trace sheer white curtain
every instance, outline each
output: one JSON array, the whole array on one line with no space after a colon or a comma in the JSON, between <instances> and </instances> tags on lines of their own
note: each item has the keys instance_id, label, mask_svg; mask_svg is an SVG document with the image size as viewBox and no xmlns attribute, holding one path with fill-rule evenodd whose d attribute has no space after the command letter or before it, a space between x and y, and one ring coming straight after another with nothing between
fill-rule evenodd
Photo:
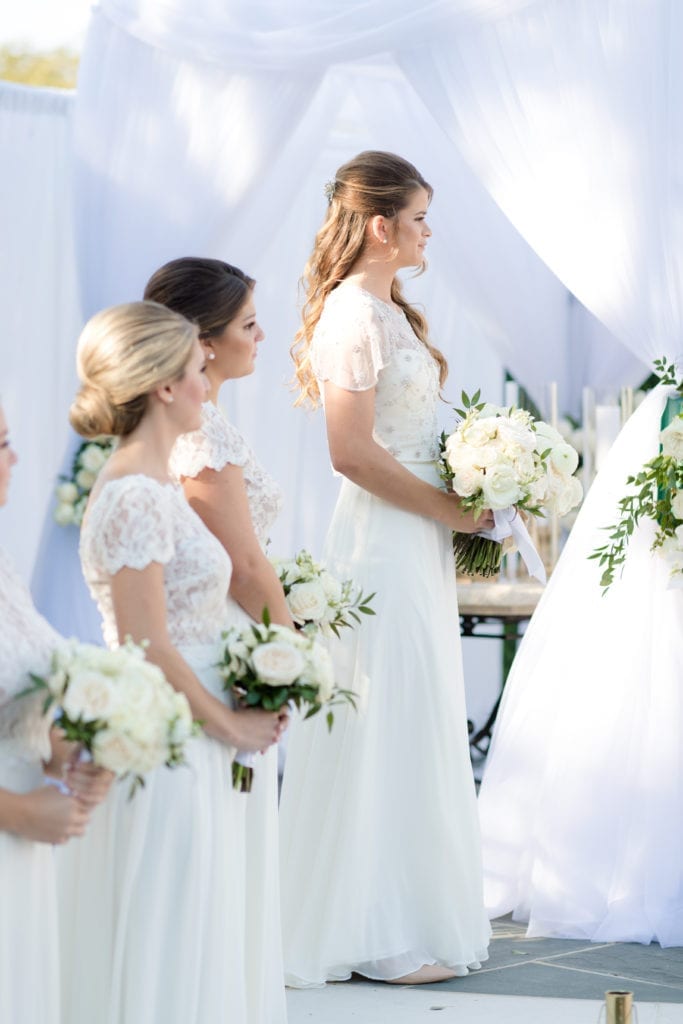
<instances>
[{"instance_id":1,"label":"sheer white curtain","mask_svg":"<svg viewBox=\"0 0 683 1024\"><path fill-rule=\"evenodd\" d=\"M567 294L478 183L438 123L438 110L418 99L395 66L396 55L411 51L416 37L441 43L490 29L515 13L536 10L541 0L452 0L415 7L406 1L340 4L322 0L301 0L284 8L276 2L198 3L105 0L94 12L82 62L76 117L77 240L84 315L110 304L139 296L152 270L170 258L188 254L217 256L238 264L258 279L257 300L268 338L254 379L224 388L223 400L268 467L288 485L289 505L274 539L281 548L319 541L335 491L330 484L321 428L311 429L309 417L291 408L291 396L283 386L291 373L288 348L297 324L297 281L325 207L320 186L341 162L363 147L386 146L411 156L436 186L433 267L425 278L410 285L411 294L426 298L438 340L454 363L456 385L478 383L467 349L498 354L487 365L503 360L533 389L552 376L560 381L568 403ZM44 601L61 608L48 536L36 575L36 594L52 586ZM601 342L610 353L610 366L633 374L617 344L602 330ZM60 550L75 543L60 532L57 539ZM439 303L429 302L430 290L439 288Z\"/></svg>"},{"instance_id":2,"label":"sheer white curtain","mask_svg":"<svg viewBox=\"0 0 683 1024\"><path fill-rule=\"evenodd\" d=\"M624 344L646 363L662 353L673 356L682 352L681 311L683 257L680 186L683 113L679 99L683 85L683 7L675 0L545 0L502 19L464 32L444 46L438 39L401 55L401 63L411 81L491 195L535 251L572 292Z\"/></svg>"},{"instance_id":3,"label":"sheer white curtain","mask_svg":"<svg viewBox=\"0 0 683 1024\"><path fill-rule=\"evenodd\" d=\"M67 435L66 411L74 389L73 345L80 324L72 230L71 172L73 94L58 90L36 89L0 82L0 237L0 307L4 312L1 338L0 394L20 463L15 467L7 506L1 513L1 543L8 549L21 572L28 578L35 554L40 528L62 457Z\"/></svg>"}]
</instances>

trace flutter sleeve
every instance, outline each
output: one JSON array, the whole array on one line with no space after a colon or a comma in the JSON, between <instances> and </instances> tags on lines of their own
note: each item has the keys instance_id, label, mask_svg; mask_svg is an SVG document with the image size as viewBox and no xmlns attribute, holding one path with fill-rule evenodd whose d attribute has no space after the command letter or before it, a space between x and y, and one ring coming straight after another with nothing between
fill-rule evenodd
<instances>
[{"instance_id":1,"label":"flutter sleeve","mask_svg":"<svg viewBox=\"0 0 683 1024\"><path fill-rule=\"evenodd\" d=\"M355 391L368 390L376 385L379 373L389 362L391 355L391 341L385 320L380 310L369 294L358 289L339 287L329 296L314 333L311 349L311 360L313 371L318 381L328 381L346 390Z\"/></svg>"},{"instance_id":2,"label":"flutter sleeve","mask_svg":"<svg viewBox=\"0 0 683 1024\"><path fill-rule=\"evenodd\" d=\"M219 472L228 464L243 467L249 458L249 449L239 432L212 403L206 403L202 410L202 421L200 429L180 436L175 443L169 465L170 474L178 480L184 477L196 477L205 467Z\"/></svg>"},{"instance_id":3,"label":"flutter sleeve","mask_svg":"<svg viewBox=\"0 0 683 1024\"><path fill-rule=\"evenodd\" d=\"M152 563L166 564L173 558L175 551L170 487L143 476L131 476L110 482L99 496L96 520L92 525L92 560L100 571L112 576L125 567L142 570Z\"/></svg>"}]
</instances>

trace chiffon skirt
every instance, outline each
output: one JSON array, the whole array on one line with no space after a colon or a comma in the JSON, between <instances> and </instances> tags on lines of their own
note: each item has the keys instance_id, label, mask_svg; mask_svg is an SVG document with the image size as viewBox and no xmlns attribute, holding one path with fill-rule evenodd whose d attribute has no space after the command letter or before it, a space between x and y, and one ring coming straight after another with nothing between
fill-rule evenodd
<instances>
[{"instance_id":1,"label":"chiffon skirt","mask_svg":"<svg viewBox=\"0 0 683 1024\"><path fill-rule=\"evenodd\" d=\"M0 831L0 1021L24 1024L56 1024L59 1020L59 968L54 851L51 845L34 842ZM9 745L0 741L0 787L16 792L25 792L43 785L42 765L22 760L8 752Z\"/></svg>"},{"instance_id":2,"label":"chiffon skirt","mask_svg":"<svg viewBox=\"0 0 683 1024\"><path fill-rule=\"evenodd\" d=\"M232 788L231 765L235 750L203 734L188 743L188 765L172 770L158 768L130 801L127 782L115 784L105 803L94 812L87 836L60 856L60 916L64 969L64 1020L72 1024L239 1024L248 1021L245 958L245 876L244 847L246 799ZM207 689L220 696L216 646L180 650Z\"/></svg>"},{"instance_id":3,"label":"chiffon skirt","mask_svg":"<svg viewBox=\"0 0 683 1024\"><path fill-rule=\"evenodd\" d=\"M602 597L599 567L586 556L607 537L601 526L614 522L618 499L625 491L625 479L658 452L658 429L665 396L660 389L652 394L626 424L589 494L546 591L526 633L510 673L480 792L487 908L493 917L512 912L516 920L529 921L529 934L606 941L657 941L666 946L683 944L683 589L669 589L667 563L650 551L655 529L645 520L633 535L622 578Z\"/></svg>"},{"instance_id":4,"label":"chiffon skirt","mask_svg":"<svg viewBox=\"0 0 683 1024\"><path fill-rule=\"evenodd\" d=\"M294 723L288 749L281 803L281 879L286 983L296 987L346 979L355 971L377 980L398 977L428 963L446 965L463 974L486 957L490 931L483 905L480 842L467 732L454 565L449 531L431 520L402 511L343 480L324 555L331 570L341 578L351 578L367 592L376 591L375 615L331 642L338 683L359 693L359 710L336 708L331 733L323 715ZM410 464L407 468L438 486L434 464Z\"/></svg>"}]
</instances>

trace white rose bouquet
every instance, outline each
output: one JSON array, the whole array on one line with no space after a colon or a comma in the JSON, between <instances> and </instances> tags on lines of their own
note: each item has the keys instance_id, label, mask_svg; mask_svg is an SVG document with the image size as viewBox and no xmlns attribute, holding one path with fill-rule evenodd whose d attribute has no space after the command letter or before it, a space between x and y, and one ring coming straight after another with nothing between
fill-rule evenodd
<instances>
[{"instance_id":1,"label":"white rose bouquet","mask_svg":"<svg viewBox=\"0 0 683 1024\"><path fill-rule=\"evenodd\" d=\"M573 475L578 465L578 454L553 427L522 409L499 407L479 402L480 394L478 390L471 398L462 392L463 409L454 410L462 418L451 435L441 434L441 475L446 485L463 499L463 507L474 512L476 520L485 508L499 513L514 508L539 516L546 514L564 515L582 500L581 482ZM502 551L501 543L485 535L453 534L457 570L472 575L493 575L499 570ZM506 513L510 522L515 512Z\"/></svg>"},{"instance_id":2,"label":"white rose bouquet","mask_svg":"<svg viewBox=\"0 0 683 1024\"><path fill-rule=\"evenodd\" d=\"M79 743L95 764L112 772L121 778L132 776L131 798L139 785L143 787L145 774L160 766L175 767L184 763L184 744L199 728L193 720L187 698L169 684L160 668L146 660L143 648L128 640L119 648L112 650L71 640L57 648L53 655L50 675L46 678L31 673L33 685L22 693L45 691L44 712L54 707L59 725L68 741Z\"/></svg>"},{"instance_id":3,"label":"white rose bouquet","mask_svg":"<svg viewBox=\"0 0 683 1024\"><path fill-rule=\"evenodd\" d=\"M282 584L289 609L295 623L310 632L339 636L339 628L352 628L354 623L350 619L360 624L359 614L375 615L370 603L376 594L365 595L350 579L341 581L320 564L315 562L309 552L303 549L292 559L271 559L272 563Z\"/></svg>"},{"instance_id":4,"label":"white rose bouquet","mask_svg":"<svg viewBox=\"0 0 683 1024\"><path fill-rule=\"evenodd\" d=\"M116 443L114 438L102 437L83 442L74 453L71 476L61 476L55 491L57 502L54 512L54 519L60 526L75 525L80 527L89 495L97 477L110 455Z\"/></svg>"},{"instance_id":5,"label":"white rose bouquet","mask_svg":"<svg viewBox=\"0 0 683 1024\"><path fill-rule=\"evenodd\" d=\"M670 562L670 587L683 587L683 377L678 381L676 367L663 358L653 363L661 384L675 387L676 394L668 398L662 421L659 454L644 465L639 472L627 478L626 482L632 491L618 501L619 517L617 522L605 528L609 533L609 542L598 548L588 557L597 560L602 571L600 583L605 594L614 581L617 570L623 569L629 541L640 520L648 517L658 525L652 548Z\"/></svg>"},{"instance_id":6,"label":"white rose bouquet","mask_svg":"<svg viewBox=\"0 0 683 1024\"><path fill-rule=\"evenodd\" d=\"M356 694L336 686L331 658L325 646L312 635L271 623L268 612L264 609L263 622L239 630L233 627L224 634L225 643L219 669L223 677L225 690L234 695L241 706L278 711L287 704L306 709L305 719L326 707L328 729L333 725L332 707L346 701L355 707ZM233 763L233 787L243 792L249 792L253 781L253 755L240 751Z\"/></svg>"}]
</instances>

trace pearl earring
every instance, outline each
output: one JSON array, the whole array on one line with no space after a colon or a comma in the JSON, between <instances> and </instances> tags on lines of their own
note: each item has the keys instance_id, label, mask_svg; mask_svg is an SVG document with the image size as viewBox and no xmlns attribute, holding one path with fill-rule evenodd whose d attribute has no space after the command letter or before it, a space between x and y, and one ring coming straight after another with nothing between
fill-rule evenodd
<instances>
[{"instance_id":1,"label":"pearl earring","mask_svg":"<svg viewBox=\"0 0 683 1024\"><path fill-rule=\"evenodd\" d=\"M388 241L385 237L383 240L383 244L387 244L387 240Z\"/></svg>"},{"instance_id":2,"label":"pearl earring","mask_svg":"<svg viewBox=\"0 0 683 1024\"><path fill-rule=\"evenodd\" d=\"M210 360L214 360L216 357L214 352L210 350L207 354L207 359Z\"/></svg>"}]
</instances>

